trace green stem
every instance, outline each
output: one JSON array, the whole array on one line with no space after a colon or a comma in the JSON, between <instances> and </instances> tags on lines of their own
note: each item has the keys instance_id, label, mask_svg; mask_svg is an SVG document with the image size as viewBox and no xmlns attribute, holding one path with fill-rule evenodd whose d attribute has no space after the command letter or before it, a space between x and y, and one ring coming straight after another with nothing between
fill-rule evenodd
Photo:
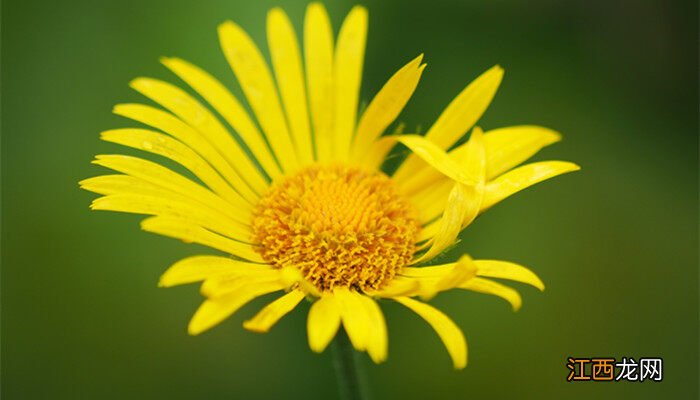
<instances>
[{"instance_id":1,"label":"green stem","mask_svg":"<svg viewBox=\"0 0 700 400\"><path fill-rule=\"evenodd\" d=\"M340 398L344 400L365 400L369 399L367 391L366 379L360 366L358 356L360 354L355 351L344 329L341 326L333 342L332 347L333 357L340 394Z\"/></svg>"}]
</instances>

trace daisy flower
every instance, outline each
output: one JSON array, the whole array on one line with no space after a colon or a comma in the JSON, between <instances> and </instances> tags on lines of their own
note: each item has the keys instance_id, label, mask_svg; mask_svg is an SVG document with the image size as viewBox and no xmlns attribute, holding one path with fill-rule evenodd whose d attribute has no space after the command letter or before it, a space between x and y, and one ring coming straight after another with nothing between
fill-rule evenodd
<instances>
[{"instance_id":1,"label":"daisy flower","mask_svg":"<svg viewBox=\"0 0 700 400\"><path fill-rule=\"evenodd\" d=\"M122 155L98 155L93 163L116 172L80 181L81 188L103 195L92 202L91 209L150 215L140 224L143 230L210 247L224 254L194 256L177 262L161 276L160 287L199 282L205 299L189 323L188 333L196 336L222 322L250 301L273 292L279 295L242 325L250 331L265 332L306 298L312 302L307 320L308 344L313 351L322 352L342 326L355 349L366 352L377 364L387 359L387 326L378 302L385 299L398 302L423 318L438 334L458 370L467 365L467 346L462 331L443 313L425 302L443 290L462 289L504 297L516 311L521 305L519 293L491 278L522 282L543 290L542 280L525 267L507 261L475 260L465 254L455 262L424 266L455 243L461 231L492 206L515 193L541 181L578 169L572 162L548 161L518 166L542 148L560 140L560 134L540 126L513 126L483 132L475 124L491 102L504 73L498 65L483 73L459 93L424 134L385 134L411 97L424 70L421 54L396 71L358 116L368 17L366 9L357 5L347 15L335 39L325 7L316 3L307 6L301 46L286 13L275 7L267 15L267 34L271 65L241 26L229 21L217 27L221 47L251 111L216 78L191 63L178 58L163 58L161 63L191 88L189 92L169 83L151 78L135 78L130 86L161 107L142 104L119 104L113 112L145 126L103 131L101 139L160 156L183 167L181 173L144 158ZM409 154L392 175L382 172L382 164L396 145ZM460 139L470 131L469 139L460 145Z\"/></svg>"}]
</instances>

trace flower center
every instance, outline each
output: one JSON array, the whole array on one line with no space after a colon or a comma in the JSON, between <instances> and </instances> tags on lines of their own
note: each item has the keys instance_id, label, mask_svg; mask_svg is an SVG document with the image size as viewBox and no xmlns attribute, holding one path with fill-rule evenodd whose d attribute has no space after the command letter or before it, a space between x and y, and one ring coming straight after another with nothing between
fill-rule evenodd
<instances>
[{"instance_id":1,"label":"flower center","mask_svg":"<svg viewBox=\"0 0 700 400\"><path fill-rule=\"evenodd\" d=\"M329 291L336 287L349 287L365 291L379 288L386 283L411 260L415 247L415 241L419 226L408 203L397 191L391 179L381 172L367 172L357 168L336 165L330 166L314 165L275 183L261 199L254 213L252 226L255 241L263 258L275 267L293 266L300 270L306 279L322 291Z\"/></svg>"}]
</instances>

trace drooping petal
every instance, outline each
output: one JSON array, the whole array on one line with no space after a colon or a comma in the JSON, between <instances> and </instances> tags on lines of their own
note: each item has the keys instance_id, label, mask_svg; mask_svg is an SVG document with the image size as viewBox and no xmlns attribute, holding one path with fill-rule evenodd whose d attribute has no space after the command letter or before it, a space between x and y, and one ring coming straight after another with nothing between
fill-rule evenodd
<instances>
[{"instance_id":1,"label":"drooping petal","mask_svg":"<svg viewBox=\"0 0 700 400\"><path fill-rule=\"evenodd\" d=\"M164 58L160 61L202 96L226 121L236 132L268 175L274 179L280 176L281 172L262 136L256 125L236 97L222 84L218 80L202 69L184 60L177 58Z\"/></svg>"},{"instance_id":2,"label":"drooping petal","mask_svg":"<svg viewBox=\"0 0 700 400\"><path fill-rule=\"evenodd\" d=\"M435 233L430 242L430 246L427 251L413 260L411 264L418 264L429 260L442 252L454 244L462 228L462 221L466 218L468 213L474 213L475 208L478 211L479 204L474 199L478 198L477 193L469 187L456 181L449 196L441 219L433 223L435 227Z\"/></svg>"},{"instance_id":3,"label":"drooping petal","mask_svg":"<svg viewBox=\"0 0 700 400\"><path fill-rule=\"evenodd\" d=\"M245 275L258 273L271 270L272 267L262 264L251 263L232 259L227 257L215 256L192 256L179 261L171 266L161 277L159 281L159 287L168 287L201 281L214 277Z\"/></svg>"},{"instance_id":4,"label":"drooping petal","mask_svg":"<svg viewBox=\"0 0 700 400\"><path fill-rule=\"evenodd\" d=\"M422 136L407 134L395 136L389 136L382 140L395 140L405 145L411 150L413 154L417 155L429 164L433 168L453 180L462 183L466 185L473 186L476 182L470 179L467 175L470 171L460 165L454 160L443 150Z\"/></svg>"},{"instance_id":5,"label":"drooping petal","mask_svg":"<svg viewBox=\"0 0 700 400\"><path fill-rule=\"evenodd\" d=\"M291 23L285 12L280 8L276 7L269 11L267 22L267 34L274 72L289 125L290 132L297 147L297 152L299 160L302 165L307 165L313 162L313 150L307 105L307 100L298 39Z\"/></svg>"},{"instance_id":6,"label":"drooping petal","mask_svg":"<svg viewBox=\"0 0 700 400\"><path fill-rule=\"evenodd\" d=\"M213 248L255 263L266 263L252 245L235 241L210 231L200 226L178 218L158 216L145 219L141 223L141 228L146 231L178 239L188 243L196 243Z\"/></svg>"},{"instance_id":7,"label":"drooping petal","mask_svg":"<svg viewBox=\"0 0 700 400\"><path fill-rule=\"evenodd\" d=\"M333 80L334 106L334 153L339 160L346 161L348 157L356 122L367 32L367 10L361 6L355 6L349 13L341 26L334 58Z\"/></svg>"},{"instance_id":8,"label":"drooping petal","mask_svg":"<svg viewBox=\"0 0 700 400\"><path fill-rule=\"evenodd\" d=\"M350 340L356 350L363 351L367 349L370 333L370 322L366 313L361 299L361 295L346 288L337 288L332 292L336 298L340 309L341 319Z\"/></svg>"},{"instance_id":9,"label":"drooping petal","mask_svg":"<svg viewBox=\"0 0 700 400\"><path fill-rule=\"evenodd\" d=\"M539 277L529 269L523 266L510 262L495 260L476 260L475 262L477 269L476 274L483 277L498 278L510 280L528 284L542 291L544 290L545 286Z\"/></svg>"},{"instance_id":10,"label":"drooping petal","mask_svg":"<svg viewBox=\"0 0 700 400\"><path fill-rule=\"evenodd\" d=\"M306 70L306 78L309 95L309 103L314 134L314 141L317 159L321 161L328 161L332 159L333 115L333 36L331 24L325 7L320 3L311 3L307 6L304 24L304 55Z\"/></svg>"},{"instance_id":11,"label":"drooping petal","mask_svg":"<svg viewBox=\"0 0 700 400\"><path fill-rule=\"evenodd\" d=\"M197 335L220 323L246 304L257 297L276 291L284 289L282 285L278 283L276 284L269 284L247 285L220 297L212 298L207 299L199 308L195 313L189 324L188 329L189 334L193 335Z\"/></svg>"},{"instance_id":12,"label":"drooping petal","mask_svg":"<svg viewBox=\"0 0 700 400\"><path fill-rule=\"evenodd\" d=\"M483 137L486 156L486 181L490 180L525 161L544 147L561 140L561 136L552 130L538 126L522 125L495 129L484 133ZM441 181L445 181L444 177L438 172L431 168L424 168L398 182L403 191L408 194L425 193L433 193L435 187L440 185ZM467 142L452 150L447 154L459 164L468 156Z\"/></svg>"},{"instance_id":13,"label":"drooping petal","mask_svg":"<svg viewBox=\"0 0 700 400\"><path fill-rule=\"evenodd\" d=\"M222 154L245 183L257 194L263 193L268 185L267 180L256 166L217 118L209 109L183 90L166 82L148 78L138 78L130 82L130 86L142 94L163 106L184 121L199 131L215 147L222 150Z\"/></svg>"},{"instance_id":14,"label":"drooping petal","mask_svg":"<svg viewBox=\"0 0 700 400\"><path fill-rule=\"evenodd\" d=\"M451 102L426 134L425 138L441 149L447 149L460 139L480 118L492 100L503 76L503 69L499 66L494 66L471 83ZM417 157L410 155L394 174L393 178L400 181L414 175L421 167L421 163Z\"/></svg>"},{"instance_id":15,"label":"drooping petal","mask_svg":"<svg viewBox=\"0 0 700 400\"><path fill-rule=\"evenodd\" d=\"M160 130L181 141L199 154L220 173L235 190L250 203L256 203L259 197L245 182L239 174L229 163L221 153L226 149L217 149L199 132L170 113L151 106L140 104L121 104L114 107L113 112L117 115L123 116Z\"/></svg>"},{"instance_id":16,"label":"drooping petal","mask_svg":"<svg viewBox=\"0 0 700 400\"><path fill-rule=\"evenodd\" d=\"M504 199L526 188L543 181L565 173L580 170L580 167L574 163L561 161L543 161L522 166L500 176L496 179L490 182L485 186L483 203L482 204L482 211L487 209Z\"/></svg>"},{"instance_id":17,"label":"drooping petal","mask_svg":"<svg viewBox=\"0 0 700 400\"><path fill-rule=\"evenodd\" d=\"M340 312L340 308L335 297L332 294L323 296L313 303L309 312L307 323L308 339L309 345L312 351L320 353L326 348L335 335L340 325L341 319Z\"/></svg>"},{"instance_id":18,"label":"drooping petal","mask_svg":"<svg viewBox=\"0 0 700 400\"><path fill-rule=\"evenodd\" d=\"M371 358L376 363L380 363L386 360L388 351L388 336L386 322L379 306L374 299L367 296L358 295L364 308L368 322L368 326L367 351Z\"/></svg>"},{"instance_id":19,"label":"drooping petal","mask_svg":"<svg viewBox=\"0 0 700 400\"><path fill-rule=\"evenodd\" d=\"M436 332L441 339L452 359L455 369L463 369L467 364L467 347L466 340L461 330L456 326L452 320L443 313L425 303L406 297L397 297L393 299L410 309L427 321Z\"/></svg>"},{"instance_id":20,"label":"drooping petal","mask_svg":"<svg viewBox=\"0 0 700 400\"><path fill-rule=\"evenodd\" d=\"M274 82L268 66L259 50L248 34L239 26L231 21L227 21L219 26L218 30L221 47L227 60L238 80L244 93L260 124L284 172L291 172L297 169L299 165L295 147L291 139Z\"/></svg>"},{"instance_id":21,"label":"drooping petal","mask_svg":"<svg viewBox=\"0 0 700 400\"><path fill-rule=\"evenodd\" d=\"M305 298L305 294L301 291L295 289L284 295L266 306L251 319L244 322L244 328L255 332L263 333L267 332L283 317L290 312Z\"/></svg>"},{"instance_id":22,"label":"drooping petal","mask_svg":"<svg viewBox=\"0 0 700 400\"><path fill-rule=\"evenodd\" d=\"M478 214L481 206L484 191L485 171L485 154L481 129L475 128L470 139L467 144L467 156L462 165L465 170L462 174L465 182L472 182L470 186L459 181L456 182L449 196L441 219L435 222L438 226L432 239L432 244L428 251L413 261L414 264L426 261L439 254L453 244L458 236L460 231L474 220Z\"/></svg>"},{"instance_id":23,"label":"drooping petal","mask_svg":"<svg viewBox=\"0 0 700 400\"><path fill-rule=\"evenodd\" d=\"M514 311L518 311L522 305L522 301L521 297L517 291L511 288L494 281L487 279L476 277L461 284L460 288L482 293L494 295L504 299L510 303Z\"/></svg>"},{"instance_id":24,"label":"drooping petal","mask_svg":"<svg viewBox=\"0 0 700 400\"><path fill-rule=\"evenodd\" d=\"M362 164L370 147L381 135L385 130L398 116L416 89L425 65L421 65L422 53L396 72L384 85L370 103L360 119L353 145L350 160ZM373 169L379 165L372 165Z\"/></svg>"},{"instance_id":25,"label":"drooping petal","mask_svg":"<svg viewBox=\"0 0 700 400\"><path fill-rule=\"evenodd\" d=\"M470 256L465 254L457 262L453 263L423 267L406 267L401 272L402 276L407 277L419 283L420 288L416 293L426 300L430 299L438 293L458 287L463 283L477 275L477 266Z\"/></svg>"}]
</instances>

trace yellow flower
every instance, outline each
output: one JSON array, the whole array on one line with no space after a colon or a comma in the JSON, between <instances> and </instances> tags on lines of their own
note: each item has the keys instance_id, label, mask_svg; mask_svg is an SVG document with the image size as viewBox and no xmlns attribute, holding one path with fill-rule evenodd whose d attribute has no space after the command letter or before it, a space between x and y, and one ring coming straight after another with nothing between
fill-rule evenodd
<instances>
[{"instance_id":1,"label":"yellow flower","mask_svg":"<svg viewBox=\"0 0 700 400\"><path fill-rule=\"evenodd\" d=\"M159 282L164 287L202 281L201 292L206 298L189 323L189 333L196 335L218 324L254 298L274 292L284 293L243 324L250 331L265 332L306 298L313 302L308 317L308 340L312 351L323 352L342 324L356 350L366 351L377 364L387 358L387 328L377 300L390 298L416 312L433 327L445 345L457 369L466 366L467 346L461 330L444 314L414 296L426 301L439 292L456 288L504 297L516 311L522 303L518 292L489 278L524 282L542 290L544 285L532 271L508 261L474 260L466 255L453 263L420 267L456 242L458 234L481 213L507 197L538 182L579 168L573 163L558 161L538 162L515 168L542 148L561 139L558 133L538 126L513 126L485 132L474 126L491 101L501 81L503 70L496 65L474 80L446 108L425 135L384 135L414 92L425 66L420 55L406 64L389 79L358 118L358 105L367 29L367 10L355 6L344 20L336 41L324 6L314 3L307 8L303 29L303 54L289 19L280 8L268 13L267 34L272 70L251 38L234 22L225 22L217 28L222 49L255 117L217 79L194 65L179 58L163 58L162 63L195 91L209 106L176 86L151 78L136 78L130 86L164 108L141 104L120 104L113 112L153 128L114 129L102 133L102 139L162 156L189 170L187 176L145 159L122 155L98 155L94 163L118 172L83 180L81 187L101 195L90 208L150 215L141 225L144 230L211 247L227 255L188 257L169 268ZM391 177L381 172L381 166L391 149L399 143L412 152ZM468 142L454 146L471 128Z\"/></svg>"}]
</instances>

